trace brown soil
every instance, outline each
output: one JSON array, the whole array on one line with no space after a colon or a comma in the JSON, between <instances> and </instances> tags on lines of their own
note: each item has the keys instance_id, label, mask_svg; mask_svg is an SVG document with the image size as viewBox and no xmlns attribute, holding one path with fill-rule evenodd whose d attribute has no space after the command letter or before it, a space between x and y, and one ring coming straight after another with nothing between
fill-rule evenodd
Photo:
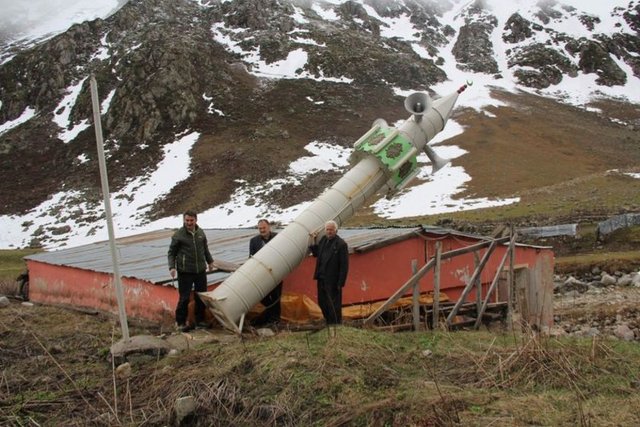
<instances>
[{"instance_id":1,"label":"brown soil","mask_svg":"<svg viewBox=\"0 0 640 427\"><path fill-rule=\"evenodd\" d=\"M561 104L549 99L532 95L493 91L492 95L509 106L488 109L496 117L488 117L480 113L469 111L457 118L465 127L465 133L447 142L465 148L469 153L453 162L461 164L473 179L468 185L465 194L474 194L478 196L499 197L513 196L533 189L542 188L613 169L624 169L637 166L640 162L640 148L637 143L639 139L637 130L611 121L603 115ZM625 111L625 117L635 113L635 120L640 119L640 109L631 110L626 104L615 104Z\"/></svg>"}]
</instances>

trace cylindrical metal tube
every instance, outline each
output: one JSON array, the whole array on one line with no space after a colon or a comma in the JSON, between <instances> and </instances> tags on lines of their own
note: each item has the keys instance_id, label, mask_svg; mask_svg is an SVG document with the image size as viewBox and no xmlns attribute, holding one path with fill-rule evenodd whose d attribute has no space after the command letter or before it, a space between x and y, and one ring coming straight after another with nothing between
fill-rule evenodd
<instances>
[{"instance_id":1,"label":"cylindrical metal tube","mask_svg":"<svg viewBox=\"0 0 640 427\"><path fill-rule=\"evenodd\" d=\"M411 112L419 113L406 120L398 129L392 130L378 123L358 141L352 159L361 159L341 179L321 195L290 224L213 291L198 294L223 325L239 333L238 320L261 300L298 266L307 255L312 234L323 232L326 221L333 220L341 224L354 214L357 209L371 196L380 190L392 192L407 185L416 174L416 156L436 134L442 130L460 92L456 92L431 103L426 95L409 97L405 103L420 102L420 108L406 107ZM424 105L430 105L427 111L421 111Z\"/></svg>"},{"instance_id":2,"label":"cylindrical metal tube","mask_svg":"<svg viewBox=\"0 0 640 427\"><path fill-rule=\"evenodd\" d=\"M382 166L375 157L370 156L362 160L306 209L291 223L220 285L213 291L199 294L201 298L223 324L230 329L237 329L236 325L240 318L262 299L288 274L300 263L307 254L311 234L322 231L327 220L334 219L340 223L350 216L363 202L383 185L387 178Z\"/></svg>"}]
</instances>

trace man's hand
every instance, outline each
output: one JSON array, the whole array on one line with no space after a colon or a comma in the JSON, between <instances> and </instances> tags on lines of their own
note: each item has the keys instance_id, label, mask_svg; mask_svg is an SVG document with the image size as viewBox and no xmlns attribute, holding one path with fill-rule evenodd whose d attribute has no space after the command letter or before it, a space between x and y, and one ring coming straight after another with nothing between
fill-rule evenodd
<instances>
[{"instance_id":1,"label":"man's hand","mask_svg":"<svg viewBox=\"0 0 640 427\"><path fill-rule=\"evenodd\" d=\"M170 276L173 278L177 277L176 276L176 270L177 269L174 268L170 269Z\"/></svg>"},{"instance_id":2,"label":"man's hand","mask_svg":"<svg viewBox=\"0 0 640 427\"><path fill-rule=\"evenodd\" d=\"M212 262L208 264L208 271L213 271L214 269L214 262Z\"/></svg>"}]
</instances>

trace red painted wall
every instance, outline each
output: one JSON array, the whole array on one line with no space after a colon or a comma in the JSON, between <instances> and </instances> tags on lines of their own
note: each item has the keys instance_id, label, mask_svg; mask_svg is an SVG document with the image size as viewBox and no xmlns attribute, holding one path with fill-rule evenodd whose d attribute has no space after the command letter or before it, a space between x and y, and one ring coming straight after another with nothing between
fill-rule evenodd
<instances>
[{"instance_id":1,"label":"red painted wall","mask_svg":"<svg viewBox=\"0 0 640 427\"><path fill-rule=\"evenodd\" d=\"M28 259L27 264L30 276L29 291L29 299L34 302L54 305L63 304L100 310L118 315L118 308L114 284L111 275L72 267L52 265ZM157 285L138 279L122 278L126 309L127 315L133 318L146 319L168 324L173 322L178 293L175 288L167 286Z\"/></svg>"},{"instance_id":2,"label":"red painted wall","mask_svg":"<svg viewBox=\"0 0 640 427\"><path fill-rule=\"evenodd\" d=\"M346 286L343 291L343 304L347 305L371 301L385 300L412 276L411 260L416 258L419 268L425 265L427 259L435 254L435 241L442 240L443 252L475 244L478 240L453 236L442 236L425 234L363 253L350 254L350 268ZM35 302L50 304L65 304L96 309L117 314L118 307L111 275L64 266L58 266L27 259L30 278L30 299ZM139 279L123 278L127 315L136 318L145 319L169 324L173 322L178 293L174 287L158 285ZM466 283L474 271L474 257L472 253L442 261L441 290L452 300L459 298ZM305 294L317 302L315 282L312 278L316 259L308 256L284 281L284 292ZM527 247L517 247L515 264L533 269L542 258L546 264L553 263L552 250ZM492 255L481 277L484 293L492 281L499 263L506 250L506 246L499 246ZM433 291L433 270L419 281L421 292ZM475 301L476 294L474 289L468 296L467 301ZM546 268L553 272L553 264ZM481 258L487 249L481 249ZM500 300L504 301L506 296L502 295Z\"/></svg>"},{"instance_id":3,"label":"red painted wall","mask_svg":"<svg viewBox=\"0 0 640 427\"><path fill-rule=\"evenodd\" d=\"M418 236L364 253L355 253L350 255L350 267L346 285L343 290L343 304L346 305L387 299L412 276L411 261L416 258L419 270L435 253L436 240L442 242L442 253L476 244L478 240L456 236L427 235L423 237ZM441 274L441 292L445 293L450 300L457 300L475 269L473 252L442 261ZM309 256L284 281L284 292L307 294L317 303L316 283L312 278L315 266L315 258ZM480 278L483 288L483 296L493 280L500 262L506 251L507 246L498 246L492 254ZM539 249L528 247L516 247L515 265L534 267L541 251L548 255L553 253L548 249ZM421 292L433 291L433 269L419 281ZM469 294L466 301L476 301L475 287ZM479 260L483 257L487 249L480 249ZM499 301L506 301L506 295L501 295ZM491 301L497 301L495 295ZM408 291L406 295L410 295L412 291Z\"/></svg>"}]
</instances>

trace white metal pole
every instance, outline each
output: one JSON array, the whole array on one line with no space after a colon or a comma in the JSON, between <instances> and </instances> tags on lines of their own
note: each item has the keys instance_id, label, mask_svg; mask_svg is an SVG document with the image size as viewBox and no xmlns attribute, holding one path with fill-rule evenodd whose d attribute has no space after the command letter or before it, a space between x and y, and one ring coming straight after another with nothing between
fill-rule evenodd
<instances>
[{"instance_id":1,"label":"white metal pole","mask_svg":"<svg viewBox=\"0 0 640 427\"><path fill-rule=\"evenodd\" d=\"M124 296L118 259L116 249L114 232L107 173L103 142L103 137L101 125L101 117L97 87L97 83L94 75L92 74L90 80L92 103L97 147L98 159L105 210L105 217L107 224L110 250L112 259L116 297L118 305L119 318L121 326L123 338L126 342L130 340L126 313Z\"/></svg>"}]
</instances>

